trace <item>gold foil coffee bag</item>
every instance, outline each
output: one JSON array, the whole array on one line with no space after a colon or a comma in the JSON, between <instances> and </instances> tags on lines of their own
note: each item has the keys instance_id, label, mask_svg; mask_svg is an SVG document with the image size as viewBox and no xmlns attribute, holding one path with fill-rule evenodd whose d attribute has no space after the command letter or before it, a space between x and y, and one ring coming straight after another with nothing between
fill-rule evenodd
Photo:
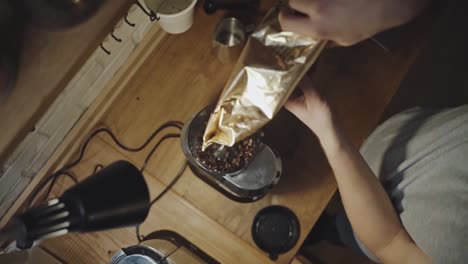
<instances>
[{"instance_id":1,"label":"gold foil coffee bag","mask_svg":"<svg viewBox=\"0 0 468 264\"><path fill-rule=\"evenodd\" d=\"M272 119L285 103L303 76L315 61L327 42L317 40L291 32L282 31L278 22L279 6L275 6L266 16L249 38L229 80L224 88L223 92L207 124L203 139L203 149L213 143L217 143L222 145L231 146L256 132Z\"/></svg>"}]
</instances>

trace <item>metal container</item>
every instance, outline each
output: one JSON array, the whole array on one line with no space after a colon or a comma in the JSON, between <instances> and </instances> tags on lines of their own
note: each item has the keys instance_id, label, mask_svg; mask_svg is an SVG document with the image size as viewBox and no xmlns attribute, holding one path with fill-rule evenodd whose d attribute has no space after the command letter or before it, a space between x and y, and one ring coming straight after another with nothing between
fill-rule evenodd
<instances>
[{"instance_id":1,"label":"metal container","mask_svg":"<svg viewBox=\"0 0 468 264\"><path fill-rule=\"evenodd\" d=\"M247 30L245 25L237 19L232 17L228 17L221 20L216 26L212 36L213 51L217 58L223 63L231 63L237 61L237 60L242 52L246 39L246 34Z\"/></svg>"},{"instance_id":2,"label":"metal container","mask_svg":"<svg viewBox=\"0 0 468 264\"><path fill-rule=\"evenodd\" d=\"M183 264L187 263L196 264L215 264L220 263L214 259L189 241L175 232L167 230L160 230L149 234L140 244L121 249L110 259L110 264Z\"/></svg>"}]
</instances>

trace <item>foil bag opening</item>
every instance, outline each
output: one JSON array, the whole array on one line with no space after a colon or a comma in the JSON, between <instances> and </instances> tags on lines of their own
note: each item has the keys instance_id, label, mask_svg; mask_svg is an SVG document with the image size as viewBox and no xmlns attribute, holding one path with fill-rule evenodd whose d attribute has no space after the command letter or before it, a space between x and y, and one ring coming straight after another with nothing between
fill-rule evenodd
<instances>
[{"instance_id":1,"label":"foil bag opening","mask_svg":"<svg viewBox=\"0 0 468 264\"><path fill-rule=\"evenodd\" d=\"M232 147L236 143L255 133L271 120L285 103L303 76L316 60L320 53L326 45L326 41L315 40L310 37L301 35L291 32L282 31L278 19L280 8L278 4L270 10L263 20L249 38L213 112L210 117L203 138L203 149L214 143Z\"/></svg>"}]
</instances>

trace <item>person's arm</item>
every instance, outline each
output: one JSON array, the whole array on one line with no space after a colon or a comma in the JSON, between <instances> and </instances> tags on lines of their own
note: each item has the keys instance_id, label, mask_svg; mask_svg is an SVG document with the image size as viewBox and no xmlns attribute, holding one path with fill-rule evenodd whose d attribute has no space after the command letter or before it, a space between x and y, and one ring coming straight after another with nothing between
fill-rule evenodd
<instances>
[{"instance_id":1,"label":"person's arm","mask_svg":"<svg viewBox=\"0 0 468 264\"><path fill-rule=\"evenodd\" d=\"M280 14L279 19L281 25L284 30L291 31L310 36L317 39L330 40L342 46L349 46L366 39L384 30L401 25L411 20L419 14L427 5L430 0L290 0L289 4L291 8L303 14L303 15L292 14L285 10Z\"/></svg>"},{"instance_id":2,"label":"person's arm","mask_svg":"<svg viewBox=\"0 0 468 264\"><path fill-rule=\"evenodd\" d=\"M308 87L304 90L304 95L298 98L292 99L286 104L286 108L294 114L310 128L317 136L328 159L336 178L337 183L345 210L354 231L358 237L366 246L372 252L384 263L431 263L430 259L412 240L400 222L398 217L387 194L380 183L358 151L347 138L345 134L334 119L328 104L319 96L308 80L300 85Z\"/></svg>"}]
</instances>

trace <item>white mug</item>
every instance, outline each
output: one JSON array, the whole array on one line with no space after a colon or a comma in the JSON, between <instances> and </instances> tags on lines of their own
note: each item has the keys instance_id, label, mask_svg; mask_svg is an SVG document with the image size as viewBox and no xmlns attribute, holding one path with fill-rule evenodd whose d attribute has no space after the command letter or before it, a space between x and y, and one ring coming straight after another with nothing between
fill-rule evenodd
<instances>
[{"instance_id":1,"label":"white mug","mask_svg":"<svg viewBox=\"0 0 468 264\"><path fill-rule=\"evenodd\" d=\"M162 29L171 34L178 34L182 33L186 31L192 26L193 22L194 12L194 8L197 0L145 0L145 5L155 13L158 20Z\"/></svg>"}]
</instances>

